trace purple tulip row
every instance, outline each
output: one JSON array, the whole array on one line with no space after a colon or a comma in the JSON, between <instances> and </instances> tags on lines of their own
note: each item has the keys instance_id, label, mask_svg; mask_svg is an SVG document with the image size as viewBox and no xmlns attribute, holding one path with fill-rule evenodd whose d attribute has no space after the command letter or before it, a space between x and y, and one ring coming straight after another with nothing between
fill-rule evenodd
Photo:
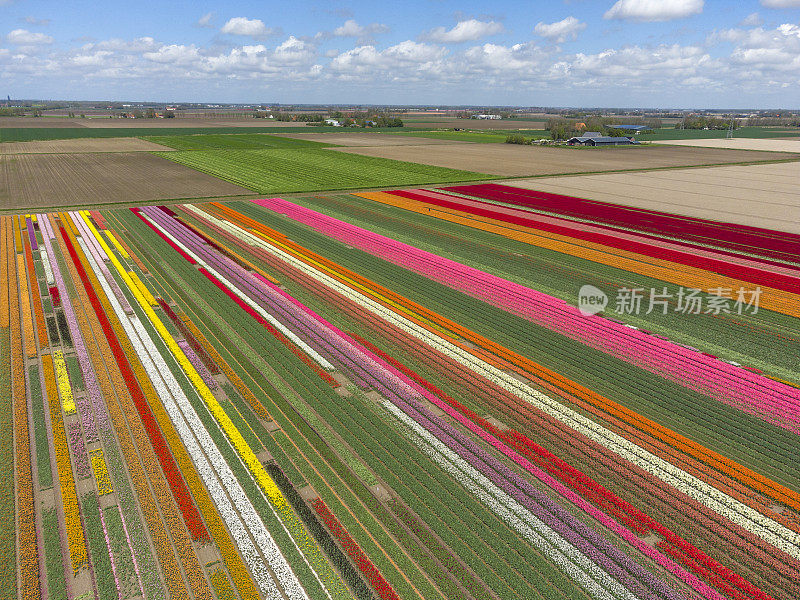
<instances>
[{"instance_id":1,"label":"purple tulip row","mask_svg":"<svg viewBox=\"0 0 800 600\"><path fill-rule=\"evenodd\" d=\"M800 432L800 390L634 329L598 316L587 317L563 301L518 284L425 251L281 199L273 198L254 202L312 227L324 234L490 303L516 313L535 323L613 355L633 364L790 430Z\"/></svg>"},{"instance_id":2,"label":"purple tulip row","mask_svg":"<svg viewBox=\"0 0 800 600\"><path fill-rule=\"evenodd\" d=\"M378 359L359 347L341 332L265 279L249 272L222 255L167 214L155 208L143 209L146 214L235 284L254 301L267 310L349 376L360 388L377 390L539 519L637 596L648 599L665 598L676 600L682 597L662 581L636 563L567 511L446 422L433 416L422 404L423 397L408 383L380 364Z\"/></svg>"}]
</instances>

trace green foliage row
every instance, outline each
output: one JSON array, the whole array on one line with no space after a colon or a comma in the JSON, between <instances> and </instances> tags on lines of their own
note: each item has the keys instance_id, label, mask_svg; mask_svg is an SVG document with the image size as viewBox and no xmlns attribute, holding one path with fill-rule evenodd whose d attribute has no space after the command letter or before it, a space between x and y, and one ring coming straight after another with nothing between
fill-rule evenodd
<instances>
[{"instance_id":1,"label":"green foliage row","mask_svg":"<svg viewBox=\"0 0 800 600\"><path fill-rule=\"evenodd\" d=\"M282 149L278 150L219 150L162 152L158 155L247 188L259 193L278 193L416 185L451 182L483 180L497 177L479 173L339 152L331 150L303 149Z\"/></svg>"},{"instance_id":2,"label":"green foliage row","mask_svg":"<svg viewBox=\"0 0 800 600\"><path fill-rule=\"evenodd\" d=\"M5 557L0 563L0 589L9 592L12 598L17 598L15 502L14 495L14 468L13 417L11 389L11 378L9 332L9 328L0 328L0 464L5 466L0 470L0 556Z\"/></svg>"},{"instance_id":3,"label":"green foliage row","mask_svg":"<svg viewBox=\"0 0 800 600\"><path fill-rule=\"evenodd\" d=\"M307 140L282 137L263 133L247 133L243 134L220 134L149 136L142 138L149 141L179 150L199 150L228 149L233 150L322 148L331 146L331 144L316 142Z\"/></svg>"},{"instance_id":4,"label":"green foliage row","mask_svg":"<svg viewBox=\"0 0 800 600\"><path fill-rule=\"evenodd\" d=\"M38 365L30 365L29 370L29 378L32 401L35 447L37 463L37 475L40 488L44 489L52 487L52 470L50 454L49 439L46 427L44 404Z\"/></svg>"}]
</instances>

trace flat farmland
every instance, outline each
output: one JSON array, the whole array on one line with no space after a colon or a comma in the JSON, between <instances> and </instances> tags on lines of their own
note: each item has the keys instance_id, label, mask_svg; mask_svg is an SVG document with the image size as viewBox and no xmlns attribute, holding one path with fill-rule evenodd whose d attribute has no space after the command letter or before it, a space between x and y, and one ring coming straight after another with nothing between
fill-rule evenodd
<instances>
[{"instance_id":1,"label":"flat farmland","mask_svg":"<svg viewBox=\"0 0 800 600\"><path fill-rule=\"evenodd\" d=\"M144 202L174 198L199 198L248 194L248 190L236 185L196 171L148 153L109 153L105 154L26 154L0 157L0 203L4 209L29 209L41 206L101 205L119 202Z\"/></svg>"},{"instance_id":2,"label":"flat farmland","mask_svg":"<svg viewBox=\"0 0 800 600\"><path fill-rule=\"evenodd\" d=\"M418 135L405 135L401 133L389 135L378 133L294 133L281 136L288 138L310 141L348 147L371 147L394 146L452 143L444 140L425 138Z\"/></svg>"},{"instance_id":3,"label":"flat farmland","mask_svg":"<svg viewBox=\"0 0 800 600\"><path fill-rule=\"evenodd\" d=\"M796 138L733 138L731 139L714 139L674 140L659 142L665 144L697 147L718 148L747 150L752 150L776 152L791 152L795 153L800 152L800 139Z\"/></svg>"},{"instance_id":4,"label":"flat farmland","mask_svg":"<svg viewBox=\"0 0 800 600\"><path fill-rule=\"evenodd\" d=\"M718 219L720 214L725 214L725 219L733 223L768 228L800 234L800 191L797 186L798 163L776 164L733 166L640 173L622 173L523 180L515 180L513 186L650 209L664 210L691 217Z\"/></svg>"},{"instance_id":5,"label":"flat farmland","mask_svg":"<svg viewBox=\"0 0 800 600\"><path fill-rule=\"evenodd\" d=\"M545 121L531 120L481 120L450 118L435 119L419 119L403 120L407 127L432 128L456 128L490 130L542 129L545 127Z\"/></svg>"},{"instance_id":6,"label":"flat farmland","mask_svg":"<svg viewBox=\"0 0 800 600\"><path fill-rule=\"evenodd\" d=\"M82 138L59 140L46 140L23 142L11 142L0 144L0 155L25 154L89 153L122 152L163 151L169 150L172 148L160 144L133 137L124 137L120 138Z\"/></svg>"},{"instance_id":7,"label":"flat farmland","mask_svg":"<svg viewBox=\"0 0 800 600\"><path fill-rule=\"evenodd\" d=\"M755 151L663 146L598 148L561 148L496 144L434 144L422 146L400 146L365 148L338 148L330 150L341 152L406 161L411 161L434 166L490 173L500 176L532 176L541 175L706 165L800 158L800 154L770 153Z\"/></svg>"}]
</instances>

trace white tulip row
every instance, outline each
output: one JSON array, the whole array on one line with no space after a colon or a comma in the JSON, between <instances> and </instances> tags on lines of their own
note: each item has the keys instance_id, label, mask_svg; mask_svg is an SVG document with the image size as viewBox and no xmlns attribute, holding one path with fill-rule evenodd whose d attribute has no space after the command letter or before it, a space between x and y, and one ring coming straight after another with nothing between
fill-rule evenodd
<instances>
[{"instance_id":1,"label":"white tulip row","mask_svg":"<svg viewBox=\"0 0 800 600\"><path fill-rule=\"evenodd\" d=\"M178 384L138 317L125 314L83 240L79 241L105 293L166 409L213 500L233 537L258 586L268 600L284 598L264 562L264 558L290 599L307 600L305 592L221 454Z\"/></svg>"},{"instance_id":2,"label":"white tulip row","mask_svg":"<svg viewBox=\"0 0 800 600\"><path fill-rule=\"evenodd\" d=\"M283 515L277 510L273 499L265 493L263 486L256 479L252 470L243 458L239 449L229 439L228 441L238 460L256 486L258 492L273 514L276 520L284 531L321 587L330 600L331 594L329 588L323 582L317 570L311 563L303 550L301 548L296 538L296 534L292 534L287 526ZM292 578L286 582L280 581L286 590L288 585L293 585L297 588L293 593L286 592L289 597L293 598L293 594L305 593L299 582L292 572ZM213 271L213 269L200 259L200 257L190 251L187 246L172 236L169 238L182 250L190 254L203 266ZM170 235L165 230L148 218L148 221L166 235ZM215 275L221 278L222 282L226 280L214 270ZM196 416L192 407L188 405L192 412L191 414ZM179 363L183 363L180 358L175 356ZM173 377L171 371L165 376ZM319 548L313 543L315 549L319 552ZM198 426L203 427L202 424L198 420ZM265 471L264 477L269 478ZM203 428L202 430L205 434L206 430ZM215 445L214 450L217 450ZM220 461L222 459L220 454ZM183 364L186 364L184 360ZM210 393L210 390L206 390ZM214 415L209 411L210 414Z\"/></svg>"},{"instance_id":3,"label":"white tulip row","mask_svg":"<svg viewBox=\"0 0 800 600\"><path fill-rule=\"evenodd\" d=\"M55 284L54 276L47 253L43 247L40 247L39 251L41 257L43 268L45 272L46 281L49 286L51 286Z\"/></svg>"},{"instance_id":4,"label":"white tulip row","mask_svg":"<svg viewBox=\"0 0 800 600\"><path fill-rule=\"evenodd\" d=\"M226 222L225 228L249 243L278 257L332 289L346 296L364 308L386 320L487 379L531 404L646 471L795 558L800 559L800 535L690 474L555 400L533 389L497 368L385 307L377 302L296 258L290 254ZM222 222L203 212L203 217L216 222L223 226Z\"/></svg>"},{"instance_id":5,"label":"white tulip row","mask_svg":"<svg viewBox=\"0 0 800 600\"><path fill-rule=\"evenodd\" d=\"M637 600L635 595L610 576L601 568L511 497L391 402L384 400L381 404L399 420L409 428L409 437L422 451L448 472L469 491L478 498L511 527L557 565L595 598Z\"/></svg>"},{"instance_id":6,"label":"white tulip row","mask_svg":"<svg viewBox=\"0 0 800 600\"><path fill-rule=\"evenodd\" d=\"M257 312L325 369L331 371L336 369L333 365L268 312L255 302L184 244L172 235L157 223L149 219L149 223L155 227L220 281ZM147 218L146 214L141 216Z\"/></svg>"}]
</instances>

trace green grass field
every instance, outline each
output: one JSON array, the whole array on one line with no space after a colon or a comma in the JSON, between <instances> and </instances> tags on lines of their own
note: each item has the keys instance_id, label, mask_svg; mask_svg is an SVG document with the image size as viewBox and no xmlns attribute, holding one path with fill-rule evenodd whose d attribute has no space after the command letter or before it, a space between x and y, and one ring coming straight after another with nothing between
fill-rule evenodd
<instances>
[{"instance_id":1,"label":"green grass field","mask_svg":"<svg viewBox=\"0 0 800 600\"><path fill-rule=\"evenodd\" d=\"M663 128L649 133L643 133L636 137L641 141L659 140L702 139L724 139L727 135L727 130L703 130L689 129L683 130L671 128ZM790 129L779 127L742 127L734 131L734 138L764 138L793 137L800 136L800 128Z\"/></svg>"},{"instance_id":2,"label":"green grass field","mask_svg":"<svg viewBox=\"0 0 800 600\"><path fill-rule=\"evenodd\" d=\"M494 175L484 174L379 158L369 157L321 149L288 149L234 150L229 149L168 152L156 152L155 154L253 190L258 193L280 193L416 185L451 182L496 179Z\"/></svg>"},{"instance_id":3,"label":"green grass field","mask_svg":"<svg viewBox=\"0 0 800 600\"><path fill-rule=\"evenodd\" d=\"M322 148L332 146L331 144L282 137L261 133L242 133L236 134L177 135L163 136L148 136L143 139L179 150L211 150L215 149L238 150L273 149Z\"/></svg>"},{"instance_id":4,"label":"green grass field","mask_svg":"<svg viewBox=\"0 0 800 600\"><path fill-rule=\"evenodd\" d=\"M224 134L241 134L244 130L247 134L264 133L284 134L291 133L305 133L343 131L340 127L311 127L299 126L297 127L249 127L245 129L241 127L231 127L167 128L163 127L153 128L138 127L98 128L0 128L0 142L30 141L66 139L163 136L187 136L203 134L219 135ZM391 129L379 129L375 128L368 131L394 131Z\"/></svg>"},{"instance_id":5,"label":"green grass field","mask_svg":"<svg viewBox=\"0 0 800 600\"><path fill-rule=\"evenodd\" d=\"M508 135L516 134L520 134L528 138L538 139L544 137L549 137L549 133L544 130L525 130L521 131L507 130L497 130L495 131L465 131L461 132L453 131L422 131L418 132L402 131L394 131L390 133L393 135L400 135L436 139L473 142L482 143L504 143Z\"/></svg>"}]
</instances>

